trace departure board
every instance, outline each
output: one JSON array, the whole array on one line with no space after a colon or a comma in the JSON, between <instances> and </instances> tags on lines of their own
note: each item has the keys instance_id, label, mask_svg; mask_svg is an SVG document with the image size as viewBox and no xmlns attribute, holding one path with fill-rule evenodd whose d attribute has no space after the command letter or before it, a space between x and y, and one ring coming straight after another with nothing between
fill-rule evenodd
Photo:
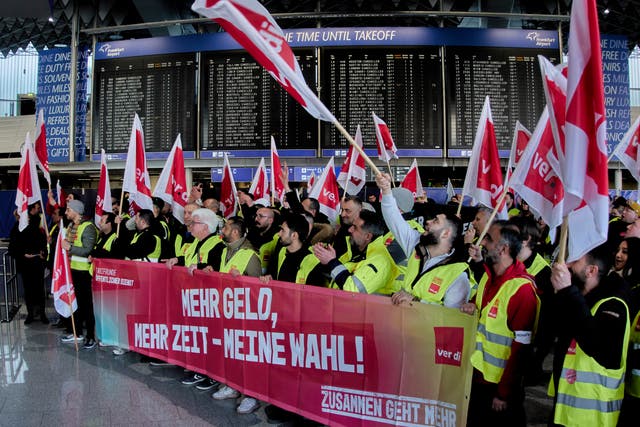
<instances>
[{"instance_id":1,"label":"departure board","mask_svg":"<svg viewBox=\"0 0 640 427\"><path fill-rule=\"evenodd\" d=\"M518 119L532 133L546 103L537 54L544 55L554 63L558 63L559 52L554 49L526 49L462 47L446 47L447 96L448 102L448 132L449 150L468 150L472 148L485 97L489 95L492 114L498 147L502 150L510 150L515 123Z\"/></svg>"},{"instance_id":2,"label":"departure board","mask_svg":"<svg viewBox=\"0 0 640 427\"><path fill-rule=\"evenodd\" d=\"M203 73L202 79L201 110L201 150L269 150L271 135L275 138L278 149L316 148L318 143L318 122L298 104L263 67L258 64L247 53L211 52L202 55ZM306 81L313 89L315 80L316 60L310 49L305 52L296 52L296 57Z\"/></svg>"},{"instance_id":3,"label":"departure board","mask_svg":"<svg viewBox=\"0 0 640 427\"><path fill-rule=\"evenodd\" d=\"M443 133L442 84L441 60L438 46L411 49L326 49L322 57L322 71L323 101L347 131L354 135L358 124L362 129L364 147L375 147L375 132L372 117L372 111L386 122L398 148L421 149L442 149ZM325 124L323 146L329 148L348 147L348 142L333 126Z\"/></svg>"},{"instance_id":4,"label":"departure board","mask_svg":"<svg viewBox=\"0 0 640 427\"><path fill-rule=\"evenodd\" d=\"M95 61L94 109L93 152L98 154L103 147L107 153L127 153L134 115L138 113L142 124L145 138L145 148L147 152L166 152L170 151L177 136L180 132L184 151L194 151L196 146L196 53L146 56Z\"/></svg>"}]
</instances>

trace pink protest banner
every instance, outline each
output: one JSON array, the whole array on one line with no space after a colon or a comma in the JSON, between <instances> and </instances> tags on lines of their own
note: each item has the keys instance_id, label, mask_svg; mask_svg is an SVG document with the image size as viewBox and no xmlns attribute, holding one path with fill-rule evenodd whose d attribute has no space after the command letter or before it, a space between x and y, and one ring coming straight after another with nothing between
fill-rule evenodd
<instances>
[{"instance_id":1,"label":"pink protest banner","mask_svg":"<svg viewBox=\"0 0 640 427\"><path fill-rule=\"evenodd\" d=\"M192 277L185 268L174 267L171 271L161 264L96 259L93 285L97 335L105 344L119 346L206 374L252 396L326 424L347 426L384 425L465 426L471 377L470 356L474 349L476 325L475 318L447 308L417 303L410 307L393 307L389 298L272 281L267 285L254 278L235 277L225 274L196 272Z\"/></svg>"}]
</instances>

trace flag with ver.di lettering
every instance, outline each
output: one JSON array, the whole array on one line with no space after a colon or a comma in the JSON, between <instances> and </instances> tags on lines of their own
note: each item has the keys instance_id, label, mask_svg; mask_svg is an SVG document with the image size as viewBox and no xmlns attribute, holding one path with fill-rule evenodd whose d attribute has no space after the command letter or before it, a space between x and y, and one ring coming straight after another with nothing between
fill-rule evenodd
<instances>
[{"instance_id":1,"label":"flag with ver.di lettering","mask_svg":"<svg viewBox=\"0 0 640 427\"><path fill-rule=\"evenodd\" d=\"M338 186L334 166L334 156L329 161L308 196L308 197L317 199L320 206L320 211L326 215L331 223L335 223L340 212L340 200Z\"/></svg>"},{"instance_id":2,"label":"flag with ver.di lettering","mask_svg":"<svg viewBox=\"0 0 640 427\"><path fill-rule=\"evenodd\" d=\"M132 215L136 213L141 209L153 209L149 175L146 162L144 139L144 134L140 120L136 112L134 117L126 161L124 174L122 191L129 193L130 212Z\"/></svg>"},{"instance_id":3,"label":"flag with ver.di lettering","mask_svg":"<svg viewBox=\"0 0 640 427\"><path fill-rule=\"evenodd\" d=\"M401 187L406 188L411 191L415 199L425 197L425 193L422 184L418 166L417 163L417 159L414 158L409 170L400 185Z\"/></svg>"},{"instance_id":4,"label":"flag with ver.di lettering","mask_svg":"<svg viewBox=\"0 0 640 427\"><path fill-rule=\"evenodd\" d=\"M77 303L70 269L68 253L62 248L62 243L66 238L66 230L61 219L59 226L60 230L57 239L52 275L52 287L51 291L54 298L54 306L57 312L62 316L66 318L70 317L73 312L77 310Z\"/></svg>"},{"instance_id":5,"label":"flag with ver.di lettering","mask_svg":"<svg viewBox=\"0 0 640 427\"><path fill-rule=\"evenodd\" d=\"M378 153L379 159L387 162L392 159L397 159L397 149L387 124L380 118L376 114L372 112L375 130Z\"/></svg>"},{"instance_id":6,"label":"flag with ver.di lettering","mask_svg":"<svg viewBox=\"0 0 640 427\"><path fill-rule=\"evenodd\" d=\"M236 215L238 206L237 197L237 191L233 174L226 152L224 155L224 163L221 183L220 198L221 210L225 219Z\"/></svg>"},{"instance_id":7,"label":"flag with ver.di lettering","mask_svg":"<svg viewBox=\"0 0 640 427\"><path fill-rule=\"evenodd\" d=\"M262 66L278 81L283 88L315 118L325 121L336 122L335 118L307 84L295 56L287 42L284 33L266 9L257 0L196 0L191 7L193 11L214 20L219 24Z\"/></svg>"},{"instance_id":8,"label":"flag with ver.di lettering","mask_svg":"<svg viewBox=\"0 0 640 427\"><path fill-rule=\"evenodd\" d=\"M188 199L185 168L184 163L184 156L182 148L181 136L178 134L171 151L166 161L163 169L159 177L153 192L153 196L161 198L166 203L172 207L172 214L180 223L184 223L184 208L187 203Z\"/></svg>"},{"instance_id":9,"label":"flag with ver.di lettering","mask_svg":"<svg viewBox=\"0 0 640 427\"><path fill-rule=\"evenodd\" d=\"M251 185L249 189L249 193L253 195L254 200L258 200L269 196L269 181L267 175L265 163L264 158L261 158L261 160L255 174Z\"/></svg>"},{"instance_id":10,"label":"flag with ver.di lettering","mask_svg":"<svg viewBox=\"0 0 640 427\"><path fill-rule=\"evenodd\" d=\"M20 168L18 178L17 191L15 203L19 217L19 231L23 231L27 226L29 222L29 206L37 202L42 204L40 187L37 174L35 158L36 157L29 133L27 132L22 150L22 154Z\"/></svg>"},{"instance_id":11,"label":"flag with ver.di lettering","mask_svg":"<svg viewBox=\"0 0 640 427\"><path fill-rule=\"evenodd\" d=\"M565 133L565 151L561 159L561 175L565 189L564 212L569 215L568 261L574 261L593 248L606 241L608 230L609 197L608 188L608 164L606 140L606 122L598 14L595 0L574 0L572 4L568 48L567 91Z\"/></svg>"},{"instance_id":12,"label":"flag with ver.di lettering","mask_svg":"<svg viewBox=\"0 0 640 427\"><path fill-rule=\"evenodd\" d=\"M41 108L38 113L34 141L36 157L36 161L38 168L40 168L50 188L51 184L51 180L48 161L48 154L46 140L46 130L44 118L44 110Z\"/></svg>"},{"instance_id":13,"label":"flag with ver.di lettering","mask_svg":"<svg viewBox=\"0 0 640 427\"><path fill-rule=\"evenodd\" d=\"M347 194L356 195L362 190L366 182L366 177L365 160L351 144L348 151L348 152L337 178L337 181L340 186ZM358 124L354 140L359 147L363 148L362 135L360 127Z\"/></svg>"},{"instance_id":14,"label":"flag with ver.di lettering","mask_svg":"<svg viewBox=\"0 0 640 427\"><path fill-rule=\"evenodd\" d=\"M96 198L96 205L94 218L96 226L99 226L102 215L113 212L111 200L111 193L109 177L106 161L105 149L101 149L101 166L99 182Z\"/></svg>"},{"instance_id":15,"label":"flag with ver.di lettering","mask_svg":"<svg viewBox=\"0 0 640 427\"><path fill-rule=\"evenodd\" d=\"M284 183L281 176L282 170L282 165L280 161L280 157L278 153L274 137L272 135L271 140L271 147L270 151L271 159L271 193L274 198L282 201L284 197Z\"/></svg>"},{"instance_id":16,"label":"flag with ver.di lettering","mask_svg":"<svg viewBox=\"0 0 640 427\"><path fill-rule=\"evenodd\" d=\"M487 95L481 114L465 179L462 195L470 196L477 202L491 209L495 208L504 190L503 177L500 162L489 98ZM499 218L506 219L507 215L505 204L503 202L497 213Z\"/></svg>"},{"instance_id":17,"label":"flag with ver.di lettering","mask_svg":"<svg viewBox=\"0 0 640 427\"><path fill-rule=\"evenodd\" d=\"M639 116L625 134L621 142L616 147L612 155L617 157L624 165L635 179L640 183L640 160L638 146L640 142L640 118Z\"/></svg>"}]
</instances>

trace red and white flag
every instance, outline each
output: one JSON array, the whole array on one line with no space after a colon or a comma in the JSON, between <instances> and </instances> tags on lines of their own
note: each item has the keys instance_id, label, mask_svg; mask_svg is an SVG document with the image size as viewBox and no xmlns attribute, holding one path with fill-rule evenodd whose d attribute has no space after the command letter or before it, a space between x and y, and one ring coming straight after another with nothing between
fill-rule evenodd
<instances>
[{"instance_id":1,"label":"red and white flag","mask_svg":"<svg viewBox=\"0 0 640 427\"><path fill-rule=\"evenodd\" d=\"M17 188L15 203L19 217L19 231L23 231L27 226L29 222L29 205L38 202L42 205L40 185L38 179L35 158L36 157L29 133L26 133L25 142L22 149L22 155Z\"/></svg>"},{"instance_id":2,"label":"red and white flag","mask_svg":"<svg viewBox=\"0 0 640 427\"><path fill-rule=\"evenodd\" d=\"M416 159L414 158L410 168L405 177L400 184L400 186L407 189L413 193L414 199L425 197L425 193L422 184Z\"/></svg>"},{"instance_id":3,"label":"red and white flag","mask_svg":"<svg viewBox=\"0 0 640 427\"><path fill-rule=\"evenodd\" d=\"M233 176L233 172L230 166L226 153L224 154L224 162L221 185L220 198L221 210L225 219L236 215L238 206L237 197L237 190Z\"/></svg>"},{"instance_id":4,"label":"red and white flag","mask_svg":"<svg viewBox=\"0 0 640 427\"><path fill-rule=\"evenodd\" d=\"M98 189L96 200L95 217L94 217L96 226L98 227L102 216L106 213L113 212L111 200L111 191L107 165L106 162L106 154L104 148L101 151L101 168Z\"/></svg>"},{"instance_id":5,"label":"red and white flag","mask_svg":"<svg viewBox=\"0 0 640 427\"><path fill-rule=\"evenodd\" d=\"M253 195L255 201L260 199L268 198L269 194L269 185L270 183L268 179L267 174L264 158L261 158L261 160L255 174L251 185L249 189L249 193Z\"/></svg>"},{"instance_id":6,"label":"red and white flag","mask_svg":"<svg viewBox=\"0 0 640 427\"><path fill-rule=\"evenodd\" d=\"M329 161L308 196L308 197L317 199L320 206L320 211L326 215L331 223L335 223L340 211L340 202L339 191L334 166L334 159L332 156Z\"/></svg>"},{"instance_id":7,"label":"red and white flag","mask_svg":"<svg viewBox=\"0 0 640 427\"><path fill-rule=\"evenodd\" d=\"M488 95L485 100L475 137L473 148L466 174L462 195L468 195L478 202L489 208L495 208L504 190L503 176L500 163L497 144ZM498 212L498 218L507 219L507 214L504 202Z\"/></svg>"},{"instance_id":8,"label":"red and white flag","mask_svg":"<svg viewBox=\"0 0 640 427\"><path fill-rule=\"evenodd\" d=\"M351 144L350 146L346 158L337 177L337 181L340 186L347 194L356 195L362 190L366 182L366 177L365 160ZM360 127L358 124L354 140L361 149L363 146L362 136Z\"/></svg>"},{"instance_id":9,"label":"red and white flag","mask_svg":"<svg viewBox=\"0 0 640 427\"><path fill-rule=\"evenodd\" d=\"M511 187L526 200L532 210L542 217L545 222L553 229L562 223L563 211L564 188L559 176L551 165L558 162L555 158L555 144L548 112L548 107L545 107L532 136L517 164L509 182Z\"/></svg>"},{"instance_id":10,"label":"red and white flag","mask_svg":"<svg viewBox=\"0 0 640 427\"><path fill-rule=\"evenodd\" d=\"M374 113L372 113L375 129L378 154L379 159L387 162L393 158L397 159L397 149L394 142L387 124Z\"/></svg>"},{"instance_id":11,"label":"red and white flag","mask_svg":"<svg viewBox=\"0 0 640 427\"><path fill-rule=\"evenodd\" d=\"M147 169L145 152L144 135L140 120L136 112L134 119L130 139L124 174L122 191L129 192L130 212L132 215L141 209L153 209L149 174Z\"/></svg>"},{"instance_id":12,"label":"red and white flag","mask_svg":"<svg viewBox=\"0 0 640 427\"><path fill-rule=\"evenodd\" d=\"M60 184L60 180L57 180L56 185L57 204L61 207L65 207L66 205L66 195Z\"/></svg>"},{"instance_id":13,"label":"red and white flag","mask_svg":"<svg viewBox=\"0 0 640 427\"><path fill-rule=\"evenodd\" d=\"M282 201L284 197L284 184L282 180L281 174L282 168L279 155L276 147L275 140L272 135L271 140L271 184L271 193L273 196L275 198Z\"/></svg>"},{"instance_id":14,"label":"red and white flag","mask_svg":"<svg viewBox=\"0 0 640 427\"><path fill-rule=\"evenodd\" d=\"M530 140L532 135L530 131L518 121L516 121L510 155L509 159L509 163L508 170L514 169L517 165L527 145Z\"/></svg>"},{"instance_id":15,"label":"red and white flag","mask_svg":"<svg viewBox=\"0 0 640 427\"><path fill-rule=\"evenodd\" d=\"M606 123L599 27L595 0L574 0L572 4L568 50L569 59L568 64L565 139L566 143L564 155L561 159L561 175L565 189L564 212L569 214L568 262L576 259L607 240L609 203L608 192L608 165L606 141Z\"/></svg>"},{"instance_id":16,"label":"red and white flag","mask_svg":"<svg viewBox=\"0 0 640 427\"><path fill-rule=\"evenodd\" d=\"M565 151L565 135L566 113L567 89L567 78L563 71L566 73L566 69L562 64L555 66L543 56L538 55L546 101L549 108L549 119L555 142L555 147L554 151L559 161L563 159ZM561 169L558 164L557 169Z\"/></svg>"},{"instance_id":17,"label":"red and white flag","mask_svg":"<svg viewBox=\"0 0 640 427\"><path fill-rule=\"evenodd\" d=\"M630 172L635 179L640 183L640 160L638 146L640 143L640 118L639 116L625 134L621 142L616 147L611 156L617 156L618 158Z\"/></svg>"},{"instance_id":18,"label":"red and white flag","mask_svg":"<svg viewBox=\"0 0 640 427\"><path fill-rule=\"evenodd\" d=\"M192 6L192 10L217 22L262 66L281 84L284 89L314 117L320 120L336 122L335 117L318 98L305 81L298 63L289 45L283 32L266 9L257 0L196 0Z\"/></svg>"},{"instance_id":19,"label":"red and white flag","mask_svg":"<svg viewBox=\"0 0 640 427\"><path fill-rule=\"evenodd\" d=\"M35 137L34 141L37 165L43 173L46 180L49 184L49 189L51 184L51 179L49 170L47 146L46 141L46 131L44 117L44 110L41 108L38 113L35 132Z\"/></svg>"},{"instance_id":20,"label":"red and white flag","mask_svg":"<svg viewBox=\"0 0 640 427\"><path fill-rule=\"evenodd\" d=\"M70 317L73 312L77 310L77 304L72 277L70 271L69 258L67 252L63 248L62 243L66 237L66 232L61 219L59 227L60 231L58 235L57 240L52 273L52 287L51 291L54 298L54 306L57 312L62 316L66 318Z\"/></svg>"},{"instance_id":21,"label":"red and white flag","mask_svg":"<svg viewBox=\"0 0 640 427\"><path fill-rule=\"evenodd\" d=\"M312 172L308 179L307 184L307 193L309 193L312 189L316 181L316 178L315 171L312 171Z\"/></svg>"},{"instance_id":22,"label":"red and white flag","mask_svg":"<svg viewBox=\"0 0 640 427\"><path fill-rule=\"evenodd\" d=\"M184 223L184 208L187 203L189 195L188 196L184 160L180 133L178 134L171 151L168 157L154 189L153 196L161 198L166 203L172 206L172 214L180 223Z\"/></svg>"}]
</instances>

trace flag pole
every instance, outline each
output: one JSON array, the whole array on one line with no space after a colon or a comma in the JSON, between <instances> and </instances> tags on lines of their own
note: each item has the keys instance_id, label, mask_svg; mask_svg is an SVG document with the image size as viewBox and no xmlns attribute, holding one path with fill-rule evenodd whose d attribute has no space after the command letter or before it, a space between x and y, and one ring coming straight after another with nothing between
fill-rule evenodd
<instances>
[{"instance_id":1,"label":"flag pole","mask_svg":"<svg viewBox=\"0 0 640 427\"><path fill-rule=\"evenodd\" d=\"M460 199L457 210L456 215L457 216L460 218L462 205L463 204L464 194L461 194Z\"/></svg>"},{"instance_id":2,"label":"flag pole","mask_svg":"<svg viewBox=\"0 0 640 427\"><path fill-rule=\"evenodd\" d=\"M393 177L393 174L390 165L389 159L386 160L390 176ZM391 182L392 186L395 187L395 179L392 179Z\"/></svg>"},{"instance_id":3,"label":"flag pole","mask_svg":"<svg viewBox=\"0 0 640 427\"><path fill-rule=\"evenodd\" d=\"M358 152L364 159L367 164L369 165L376 175L381 175L381 172L378 168L364 151L355 141L339 122L337 120L333 122L335 127L339 130L348 141Z\"/></svg>"},{"instance_id":4,"label":"flag pole","mask_svg":"<svg viewBox=\"0 0 640 427\"><path fill-rule=\"evenodd\" d=\"M122 213L123 206L124 194L124 190L121 190L121 195L120 202L119 207L120 205L119 211L120 209L119 215L121 218L122 220L123 216L123 211ZM116 234L117 238L119 237L119 233L120 229L121 221L120 221L117 226L117 230Z\"/></svg>"},{"instance_id":5,"label":"flag pole","mask_svg":"<svg viewBox=\"0 0 640 427\"><path fill-rule=\"evenodd\" d=\"M560 239L559 244L559 250L558 255L555 262L561 264L565 263L566 257L566 252L568 232L568 215L563 217L563 221L561 227Z\"/></svg>"},{"instance_id":6,"label":"flag pole","mask_svg":"<svg viewBox=\"0 0 640 427\"><path fill-rule=\"evenodd\" d=\"M505 191L503 191L494 208L484 228L477 241L478 245L480 244L487 233L491 225L497 214L499 209L500 209L505 198L507 193L507 189L505 186ZM469 256L467 263L473 259Z\"/></svg>"}]
</instances>

